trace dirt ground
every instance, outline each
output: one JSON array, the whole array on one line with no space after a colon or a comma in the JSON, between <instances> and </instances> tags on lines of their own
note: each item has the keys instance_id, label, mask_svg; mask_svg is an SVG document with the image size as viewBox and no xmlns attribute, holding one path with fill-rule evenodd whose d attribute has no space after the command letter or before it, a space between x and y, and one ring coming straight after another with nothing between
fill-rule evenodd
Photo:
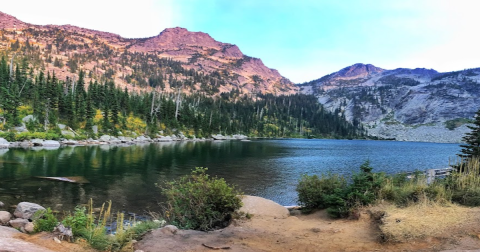
<instances>
[{"instance_id":1,"label":"dirt ground","mask_svg":"<svg viewBox=\"0 0 480 252\"><path fill-rule=\"evenodd\" d=\"M135 248L146 252L153 251L210 251L214 249L228 248L228 251L341 251L349 252L354 251L459 251L472 250L480 251L480 223L477 218L474 222L457 223L455 227L443 233L409 239L399 242L389 242L382 241L381 231L377 222L371 218L367 210L362 211L358 220L334 220L328 217L325 211L321 211L308 215L291 216L285 219L281 219L265 216L254 216L250 219L237 220L225 229L209 232L190 231L178 230L176 234L159 230L153 231L145 236L143 240L136 243ZM468 210L480 218L480 208Z\"/></svg>"}]
</instances>

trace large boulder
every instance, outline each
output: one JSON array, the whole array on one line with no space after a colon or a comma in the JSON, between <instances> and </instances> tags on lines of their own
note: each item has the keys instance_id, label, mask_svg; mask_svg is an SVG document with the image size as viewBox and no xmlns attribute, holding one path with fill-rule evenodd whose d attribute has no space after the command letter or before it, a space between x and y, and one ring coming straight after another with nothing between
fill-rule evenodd
<instances>
[{"instance_id":1,"label":"large boulder","mask_svg":"<svg viewBox=\"0 0 480 252\"><path fill-rule=\"evenodd\" d=\"M75 136L75 135L72 131L66 130L62 130L61 133L63 136L68 137L74 138Z\"/></svg>"},{"instance_id":2,"label":"large boulder","mask_svg":"<svg viewBox=\"0 0 480 252\"><path fill-rule=\"evenodd\" d=\"M22 117L22 122L26 122L25 123L32 121L35 121L35 117L32 115L29 115L25 116L23 119Z\"/></svg>"},{"instance_id":3,"label":"large boulder","mask_svg":"<svg viewBox=\"0 0 480 252\"><path fill-rule=\"evenodd\" d=\"M43 140L41 139L35 138L37 139L33 139L29 141L34 145L32 146L43 146Z\"/></svg>"},{"instance_id":4,"label":"large boulder","mask_svg":"<svg viewBox=\"0 0 480 252\"><path fill-rule=\"evenodd\" d=\"M5 225L11 220L12 216L13 215L9 212L5 211L0 211L0 225Z\"/></svg>"},{"instance_id":5,"label":"large boulder","mask_svg":"<svg viewBox=\"0 0 480 252\"><path fill-rule=\"evenodd\" d=\"M0 138L0 149L2 149L9 148L10 144L6 139L2 138Z\"/></svg>"},{"instance_id":6,"label":"large boulder","mask_svg":"<svg viewBox=\"0 0 480 252\"><path fill-rule=\"evenodd\" d=\"M14 228L19 229L23 229L27 223L29 223L30 222L26 219L20 218L16 218L18 219L10 220L9 222L10 226L12 226Z\"/></svg>"},{"instance_id":7,"label":"large boulder","mask_svg":"<svg viewBox=\"0 0 480 252\"><path fill-rule=\"evenodd\" d=\"M53 140L44 140L46 141L42 141L44 142L42 143L44 147L59 147L60 145L61 144L57 141Z\"/></svg>"},{"instance_id":8,"label":"large boulder","mask_svg":"<svg viewBox=\"0 0 480 252\"><path fill-rule=\"evenodd\" d=\"M98 139L101 141L106 142L110 141L111 137L112 136L107 135L103 135Z\"/></svg>"},{"instance_id":9,"label":"large boulder","mask_svg":"<svg viewBox=\"0 0 480 252\"><path fill-rule=\"evenodd\" d=\"M239 210L241 212L252 214L255 216L263 216L277 218L281 218L281 219L289 217L289 212L286 207L282 206L275 202L261 197L252 196L244 195L246 196L241 196L243 205Z\"/></svg>"},{"instance_id":10,"label":"large boulder","mask_svg":"<svg viewBox=\"0 0 480 252\"><path fill-rule=\"evenodd\" d=\"M25 219L29 219L38 211L43 211L47 210L43 207L37 204L28 202L20 202L17 206L17 207L14 213L15 217Z\"/></svg>"}]
</instances>

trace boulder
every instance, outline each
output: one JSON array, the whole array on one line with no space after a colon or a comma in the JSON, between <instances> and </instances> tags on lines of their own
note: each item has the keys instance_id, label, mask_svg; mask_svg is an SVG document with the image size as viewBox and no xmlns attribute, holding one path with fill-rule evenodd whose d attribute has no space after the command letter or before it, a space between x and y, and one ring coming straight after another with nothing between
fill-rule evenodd
<instances>
[{"instance_id":1,"label":"boulder","mask_svg":"<svg viewBox=\"0 0 480 252\"><path fill-rule=\"evenodd\" d=\"M34 226L33 222L28 222L24 227L25 232L28 233L33 233L34 231Z\"/></svg>"},{"instance_id":2,"label":"boulder","mask_svg":"<svg viewBox=\"0 0 480 252\"><path fill-rule=\"evenodd\" d=\"M160 232L164 234L176 234L178 230L178 228L176 226L172 225L168 225L158 230L160 231Z\"/></svg>"},{"instance_id":3,"label":"boulder","mask_svg":"<svg viewBox=\"0 0 480 252\"><path fill-rule=\"evenodd\" d=\"M61 133L63 136L70 137L74 138L75 136L76 135L72 132L67 130L62 130Z\"/></svg>"},{"instance_id":4,"label":"boulder","mask_svg":"<svg viewBox=\"0 0 480 252\"><path fill-rule=\"evenodd\" d=\"M13 217L11 213L6 211L0 211L0 225L4 225L8 224L8 223L11 219Z\"/></svg>"},{"instance_id":5,"label":"boulder","mask_svg":"<svg viewBox=\"0 0 480 252\"><path fill-rule=\"evenodd\" d=\"M57 141L53 140L46 140L44 141L43 142L43 146L46 147L59 147L60 145L61 144Z\"/></svg>"},{"instance_id":6,"label":"boulder","mask_svg":"<svg viewBox=\"0 0 480 252\"><path fill-rule=\"evenodd\" d=\"M13 220L10 220L9 222L10 226L12 226L14 228L19 229L23 229L27 223L29 223L30 222L26 219L21 218L17 218Z\"/></svg>"},{"instance_id":7,"label":"boulder","mask_svg":"<svg viewBox=\"0 0 480 252\"><path fill-rule=\"evenodd\" d=\"M102 135L99 139L100 141L104 141L105 142L110 141L111 137L112 136L106 135Z\"/></svg>"},{"instance_id":8,"label":"boulder","mask_svg":"<svg viewBox=\"0 0 480 252\"><path fill-rule=\"evenodd\" d=\"M23 125L16 127L14 127L14 130L18 132L28 132L28 131L24 123L21 124Z\"/></svg>"},{"instance_id":9,"label":"boulder","mask_svg":"<svg viewBox=\"0 0 480 252\"><path fill-rule=\"evenodd\" d=\"M99 134L98 133L98 127L99 126L96 125L92 126L92 130L95 135Z\"/></svg>"},{"instance_id":10,"label":"boulder","mask_svg":"<svg viewBox=\"0 0 480 252\"><path fill-rule=\"evenodd\" d=\"M64 130L66 127L66 125L62 124L57 124L57 125L60 130Z\"/></svg>"},{"instance_id":11,"label":"boulder","mask_svg":"<svg viewBox=\"0 0 480 252\"><path fill-rule=\"evenodd\" d=\"M9 148L10 144L6 139L2 138L0 138L0 149L2 149Z\"/></svg>"},{"instance_id":12,"label":"boulder","mask_svg":"<svg viewBox=\"0 0 480 252\"><path fill-rule=\"evenodd\" d=\"M22 117L22 122L26 122L24 123L31 121L35 121L35 117L32 115L29 115L25 116L23 119Z\"/></svg>"},{"instance_id":13,"label":"boulder","mask_svg":"<svg viewBox=\"0 0 480 252\"><path fill-rule=\"evenodd\" d=\"M2 208L6 205L4 203L0 201L0 208Z\"/></svg>"},{"instance_id":14,"label":"boulder","mask_svg":"<svg viewBox=\"0 0 480 252\"><path fill-rule=\"evenodd\" d=\"M44 211L47 210L43 207L37 204L28 202L20 202L17 206L17 207L14 213L15 217L25 219L30 219L36 212L40 210Z\"/></svg>"},{"instance_id":15,"label":"boulder","mask_svg":"<svg viewBox=\"0 0 480 252\"><path fill-rule=\"evenodd\" d=\"M37 139L39 138L30 140L34 147L35 146L43 146L43 140L41 139Z\"/></svg>"},{"instance_id":16,"label":"boulder","mask_svg":"<svg viewBox=\"0 0 480 252\"><path fill-rule=\"evenodd\" d=\"M140 136L138 137L134 140L142 142L150 140L144 136Z\"/></svg>"},{"instance_id":17,"label":"boulder","mask_svg":"<svg viewBox=\"0 0 480 252\"><path fill-rule=\"evenodd\" d=\"M244 195L246 196L241 196L243 205L238 211L251 214L254 216L263 216L277 218L281 218L281 219L289 217L289 211L286 207L282 206L275 202L264 198L253 196Z\"/></svg>"}]
</instances>

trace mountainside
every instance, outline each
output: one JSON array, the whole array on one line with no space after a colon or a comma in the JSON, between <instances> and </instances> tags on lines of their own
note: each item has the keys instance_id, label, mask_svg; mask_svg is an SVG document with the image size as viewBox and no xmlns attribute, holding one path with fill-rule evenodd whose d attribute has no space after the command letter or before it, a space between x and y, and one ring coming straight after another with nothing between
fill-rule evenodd
<instances>
[{"instance_id":1,"label":"mountainside","mask_svg":"<svg viewBox=\"0 0 480 252\"><path fill-rule=\"evenodd\" d=\"M0 12L0 51L6 52L9 57L14 53L21 56L26 55L29 59L35 70L54 71L59 79L78 78L78 69L84 69L87 82L91 79L102 81L113 80L117 85L140 89L148 86L157 87L168 92L181 85L184 92L203 92L209 95L214 95L223 92L237 91L241 94L270 93L279 95L296 93L297 87L290 81L276 71L265 66L261 60L244 55L236 45L218 42L205 33L188 31L183 28L166 29L157 36L149 38L133 39L124 38L115 34L86 29L69 25L49 25L43 26L24 23L12 16Z\"/></svg>"},{"instance_id":2,"label":"mountainside","mask_svg":"<svg viewBox=\"0 0 480 252\"><path fill-rule=\"evenodd\" d=\"M432 69L419 68L415 69L400 68L392 70L385 70L372 65L356 64L311 82L300 84L301 92L315 94L323 105L330 110L345 114L346 120L353 121L357 120L364 124L370 135L386 138L410 141L454 142L459 142L464 133L469 130L462 124L468 123L480 107L480 68L444 73L440 73Z\"/></svg>"}]
</instances>

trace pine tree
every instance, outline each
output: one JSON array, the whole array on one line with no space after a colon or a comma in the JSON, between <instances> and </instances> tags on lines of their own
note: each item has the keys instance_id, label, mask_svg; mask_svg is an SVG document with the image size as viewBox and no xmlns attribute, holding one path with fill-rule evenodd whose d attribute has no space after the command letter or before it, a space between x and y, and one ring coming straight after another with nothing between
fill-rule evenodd
<instances>
[{"instance_id":1,"label":"pine tree","mask_svg":"<svg viewBox=\"0 0 480 252\"><path fill-rule=\"evenodd\" d=\"M462 148L460 156L465 158L480 157L480 110L478 110L476 114L476 116L475 121L473 126L466 126L472 131L466 134L462 139L465 143L464 145L461 145Z\"/></svg>"}]
</instances>

